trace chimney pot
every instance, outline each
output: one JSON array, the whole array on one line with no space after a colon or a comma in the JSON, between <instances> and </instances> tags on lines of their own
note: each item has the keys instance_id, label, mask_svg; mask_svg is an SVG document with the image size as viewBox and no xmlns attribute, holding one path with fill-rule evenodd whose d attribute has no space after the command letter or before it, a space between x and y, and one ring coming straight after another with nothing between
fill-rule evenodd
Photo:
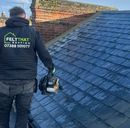
<instances>
[{"instance_id":1,"label":"chimney pot","mask_svg":"<svg viewBox=\"0 0 130 128\"><path fill-rule=\"evenodd\" d=\"M1 16L2 17L6 17L6 15L4 11L2 11Z\"/></svg>"}]
</instances>

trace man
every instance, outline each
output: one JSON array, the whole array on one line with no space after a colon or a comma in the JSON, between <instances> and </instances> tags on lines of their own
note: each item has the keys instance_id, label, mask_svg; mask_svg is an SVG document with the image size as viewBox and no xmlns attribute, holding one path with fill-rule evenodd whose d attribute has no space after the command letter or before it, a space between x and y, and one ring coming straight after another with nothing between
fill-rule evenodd
<instances>
[{"instance_id":1,"label":"man","mask_svg":"<svg viewBox=\"0 0 130 128\"><path fill-rule=\"evenodd\" d=\"M9 118L11 107L14 97L15 97L16 106L17 112L17 117L16 121L15 128L26 128L27 126L28 114L30 107L33 95L33 89L35 84L35 80L37 73L37 59L36 52L37 52L40 58L43 63L49 70L51 73L53 70L53 64L50 55L46 49L41 37L39 33L33 28L29 26L29 22L26 18L26 14L24 10L20 7L13 7L13 8L9 10L11 19L10 17L6 22L6 26L1 28L0 29L0 128L9 128Z\"/></svg>"}]
</instances>

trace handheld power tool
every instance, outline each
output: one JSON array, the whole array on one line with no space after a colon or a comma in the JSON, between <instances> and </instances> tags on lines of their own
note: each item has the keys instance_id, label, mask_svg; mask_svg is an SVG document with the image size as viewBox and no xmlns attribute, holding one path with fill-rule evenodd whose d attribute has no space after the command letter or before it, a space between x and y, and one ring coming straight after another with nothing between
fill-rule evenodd
<instances>
[{"instance_id":1,"label":"handheld power tool","mask_svg":"<svg viewBox=\"0 0 130 128\"><path fill-rule=\"evenodd\" d=\"M40 80L39 84L39 88L41 92L41 94L46 95L57 95L58 93L58 89L63 90L63 88L60 84L59 82L59 78L56 77L54 71L55 73L55 68L52 73L50 70L48 73L48 75L46 75Z\"/></svg>"}]
</instances>

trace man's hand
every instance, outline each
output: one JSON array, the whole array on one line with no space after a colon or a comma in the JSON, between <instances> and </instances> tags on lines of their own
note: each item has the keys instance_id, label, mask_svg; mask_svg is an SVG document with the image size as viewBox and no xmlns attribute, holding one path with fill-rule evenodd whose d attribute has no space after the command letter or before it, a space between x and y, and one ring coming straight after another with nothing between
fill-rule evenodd
<instances>
[{"instance_id":1,"label":"man's hand","mask_svg":"<svg viewBox=\"0 0 130 128\"><path fill-rule=\"evenodd\" d=\"M55 76L55 69L54 67L52 71L52 69L48 71L48 77L51 77Z\"/></svg>"}]
</instances>

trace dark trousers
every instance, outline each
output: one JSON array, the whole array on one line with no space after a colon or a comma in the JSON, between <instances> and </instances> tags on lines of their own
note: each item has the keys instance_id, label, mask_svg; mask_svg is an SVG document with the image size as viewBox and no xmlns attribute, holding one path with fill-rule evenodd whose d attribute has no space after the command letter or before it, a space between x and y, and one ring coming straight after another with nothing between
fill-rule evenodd
<instances>
[{"instance_id":1,"label":"dark trousers","mask_svg":"<svg viewBox=\"0 0 130 128\"><path fill-rule=\"evenodd\" d=\"M35 82L35 80L3 80L1 81L0 82L0 128L9 128L9 121L10 113L12 105L14 98L15 96L16 109L17 113L16 111L17 116L16 117L16 121L15 128L26 128L27 126L28 116L30 109L31 104L33 96L33 89Z\"/></svg>"}]
</instances>

